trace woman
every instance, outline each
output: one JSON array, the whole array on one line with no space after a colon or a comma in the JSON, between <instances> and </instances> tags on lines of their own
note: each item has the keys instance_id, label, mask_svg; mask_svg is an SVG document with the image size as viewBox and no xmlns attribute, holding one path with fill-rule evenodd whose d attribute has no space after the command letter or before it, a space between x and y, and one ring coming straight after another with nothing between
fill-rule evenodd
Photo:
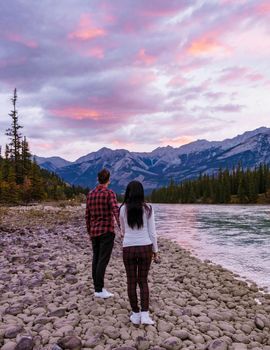
<instances>
[{"instance_id":1,"label":"woman","mask_svg":"<svg viewBox=\"0 0 270 350\"><path fill-rule=\"evenodd\" d=\"M132 311L130 319L133 324L155 324L149 315L149 292L147 278L153 256L156 261L158 251L153 208L144 202L144 190L142 184L137 181L133 181L128 184L126 190L124 200L120 208L120 223L122 232L124 236L123 245L123 259L127 275L128 295ZM137 292L136 293L137 282L140 289L141 311L138 305Z\"/></svg>"}]
</instances>

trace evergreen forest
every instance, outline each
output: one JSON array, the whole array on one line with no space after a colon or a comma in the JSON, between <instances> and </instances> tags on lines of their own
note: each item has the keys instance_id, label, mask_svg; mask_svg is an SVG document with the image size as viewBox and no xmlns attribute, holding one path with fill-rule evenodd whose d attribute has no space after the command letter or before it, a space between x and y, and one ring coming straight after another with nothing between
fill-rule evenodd
<instances>
[{"instance_id":1,"label":"evergreen forest","mask_svg":"<svg viewBox=\"0 0 270 350\"><path fill-rule=\"evenodd\" d=\"M261 164L253 169L243 169L240 164L231 171L219 169L218 174L208 175L202 175L197 179L185 181L178 183L172 180L168 186L153 190L149 198L150 201L156 203L196 203L219 204L225 203L230 204L243 204L247 203L254 204L258 203L263 204L270 203L270 172L269 165Z\"/></svg>"},{"instance_id":2,"label":"evergreen forest","mask_svg":"<svg viewBox=\"0 0 270 350\"><path fill-rule=\"evenodd\" d=\"M4 151L2 156L2 148L0 154L0 203L5 204L18 204L25 203L48 200L57 200L72 199L83 193L87 193L88 190L81 187L70 186L54 173L48 171L40 168L31 154L28 142L25 136L23 136L21 131L23 127L20 125L18 113L16 106L18 98L16 88L11 99L12 105L12 109L8 116L11 118L11 124L5 133L8 137L9 143L5 145Z\"/></svg>"}]
</instances>

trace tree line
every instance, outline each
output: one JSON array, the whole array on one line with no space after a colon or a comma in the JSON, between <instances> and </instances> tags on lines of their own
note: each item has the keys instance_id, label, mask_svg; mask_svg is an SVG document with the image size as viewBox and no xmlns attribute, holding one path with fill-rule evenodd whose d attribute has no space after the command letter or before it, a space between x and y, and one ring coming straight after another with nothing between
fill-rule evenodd
<instances>
[{"instance_id":1,"label":"tree line","mask_svg":"<svg viewBox=\"0 0 270 350\"><path fill-rule=\"evenodd\" d=\"M226 203L230 204L245 203L270 203L270 172L269 165L265 164L261 164L253 169L244 169L240 163L230 171L227 169L220 169L217 174L207 175L200 175L198 179L188 180L177 184L173 179L168 186L153 190L149 198L150 201L156 203L196 203L219 204Z\"/></svg>"},{"instance_id":2,"label":"tree line","mask_svg":"<svg viewBox=\"0 0 270 350\"><path fill-rule=\"evenodd\" d=\"M17 204L34 201L49 200L71 199L82 193L87 193L88 190L78 186L71 186L66 183L56 174L40 168L30 152L29 144L26 138L21 132L22 127L19 122L18 112L16 106L18 98L16 88L11 99L12 103L12 109L9 115L11 118L11 125L6 131L9 141L5 146L4 155L0 147L0 202L3 203Z\"/></svg>"}]
</instances>

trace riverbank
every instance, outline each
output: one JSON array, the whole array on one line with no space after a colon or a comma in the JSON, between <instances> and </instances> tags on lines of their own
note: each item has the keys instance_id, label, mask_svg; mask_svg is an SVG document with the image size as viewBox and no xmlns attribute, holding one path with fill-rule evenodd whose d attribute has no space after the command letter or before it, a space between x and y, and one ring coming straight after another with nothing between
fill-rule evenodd
<instances>
[{"instance_id":1,"label":"riverbank","mask_svg":"<svg viewBox=\"0 0 270 350\"><path fill-rule=\"evenodd\" d=\"M155 326L135 326L129 323L129 304L127 299L125 273L122 262L120 239L116 240L115 246L106 276L106 287L114 293L114 298L105 300L94 300L91 276L91 246L85 230L84 217L84 209L80 207L53 208L42 207L26 209L14 208L2 211L0 234L0 344L3 350L36 349L58 350L57 343L64 349L117 349L124 346L140 350L153 349L189 349L230 350L259 349L270 350L270 295L262 293L256 285L237 280L230 271L206 261L201 261L174 243L164 239L159 241L161 260L161 264L152 264L149 282L151 293L151 313L156 322Z\"/></svg>"}]
</instances>

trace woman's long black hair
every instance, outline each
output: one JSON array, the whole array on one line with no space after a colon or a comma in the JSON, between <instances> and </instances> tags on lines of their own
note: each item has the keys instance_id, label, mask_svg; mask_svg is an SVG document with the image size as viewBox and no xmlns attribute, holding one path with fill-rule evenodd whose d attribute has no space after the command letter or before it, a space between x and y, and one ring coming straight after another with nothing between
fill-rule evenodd
<instances>
[{"instance_id":1,"label":"woman's long black hair","mask_svg":"<svg viewBox=\"0 0 270 350\"><path fill-rule=\"evenodd\" d=\"M144 196L144 189L142 184L138 181L131 181L127 186L123 202L121 206L125 205L127 210L127 220L128 224L132 229L136 228L140 229L143 225L143 210L144 208L149 218L152 212L152 208L145 203Z\"/></svg>"}]
</instances>

